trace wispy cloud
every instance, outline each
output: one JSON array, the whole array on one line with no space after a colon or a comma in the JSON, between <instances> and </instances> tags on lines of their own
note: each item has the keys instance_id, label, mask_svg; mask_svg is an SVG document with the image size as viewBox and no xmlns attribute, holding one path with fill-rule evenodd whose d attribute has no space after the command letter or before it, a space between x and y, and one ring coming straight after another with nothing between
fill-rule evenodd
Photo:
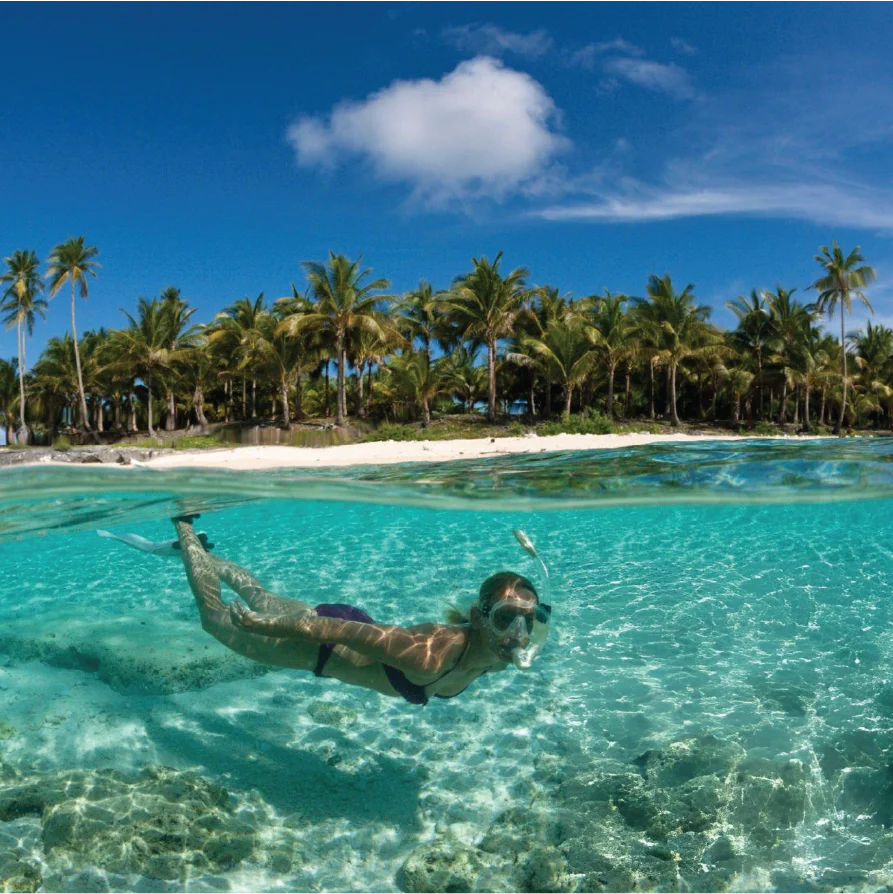
<instances>
[{"instance_id":1,"label":"wispy cloud","mask_svg":"<svg viewBox=\"0 0 893 894\"><path fill-rule=\"evenodd\" d=\"M893 196L865 185L855 190L852 184L814 183L786 183L778 184L749 182L726 185L665 187L657 188L644 186L615 192L606 191L588 200L547 207L535 212L536 216L555 221L630 222L666 221L683 218L728 215L756 215L766 217L793 217L817 222L893 231Z\"/></svg>"},{"instance_id":2,"label":"wispy cloud","mask_svg":"<svg viewBox=\"0 0 893 894\"><path fill-rule=\"evenodd\" d=\"M670 42L671 46L680 53L687 55L693 55L697 53L697 48L683 39L678 37L671 37Z\"/></svg>"},{"instance_id":3,"label":"wispy cloud","mask_svg":"<svg viewBox=\"0 0 893 894\"><path fill-rule=\"evenodd\" d=\"M644 55L643 51L638 47L619 37L611 41L591 43L566 54L566 61L568 65L589 70L594 70L599 65L605 54L613 52L620 53L631 56L640 56Z\"/></svg>"},{"instance_id":4,"label":"wispy cloud","mask_svg":"<svg viewBox=\"0 0 893 894\"><path fill-rule=\"evenodd\" d=\"M507 68L498 59L480 57L464 62L440 80L397 81L361 101L343 101L326 117L301 117L286 132L300 165L330 168L345 158L358 157L370 163L374 173L383 179L410 183L415 196L431 204L445 204L456 198L479 197L502 198L516 189L529 187L546 174L551 159L569 143L557 130L558 109L543 87L529 75Z\"/></svg>"},{"instance_id":5,"label":"wispy cloud","mask_svg":"<svg viewBox=\"0 0 893 894\"><path fill-rule=\"evenodd\" d=\"M688 72L674 64L664 64L640 58L616 57L605 60L604 68L607 73L626 80L632 83L650 90L664 93L676 99L691 99L696 95Z\"/></svg>"},{"instance_id":6,"label":"wispy cloud","mask_svg":"<svg viewBox=\"0 0 893 894\"><path fill-rule=\"evenodd\" d=\"M553 40L546 30L541 29L525 34L510 31L491 24L471 24L445 28L442 33L443 39L462 51L481 55L498 56L510 53L529 58L535 58L545 55L552 48Z\"/></svg>"},{"instance_id":7,"label":"wispy cloud","mask_svg":"<svg viewBox=\"0 0 893 894\"><path fill-rule=\"evenodd\" d=\"M605 156L593 165L588 176L576 175L561 194L565 197L533 213L544 219L604 222L670 221L682 218L742 215L806 220L818 224L893 232L893 190L887 181L887 148L893 136L893 91L883 73L868 60L836 67L832 61L789 55L782 60L746 72L734 89L698 94L698 103L685 106L686 115L658 146L632 144L624 154L611 152L611 168L605 168ZM692 84L683 73L651 68L648 59L614 55L605 60L610 71L653 81L652 88L675 92L678 97L691 96Z\"/></svg>"},{"instance_id":8,"label":"wispy cloud","mask_svg":"<svg viewBox=\"0 0 893 894\"><path fill-rule=\"evenodd\" d=\"M605 76L599 85L601 90L615 90L623 81L682 100L694 98L696 94L690 75L685 69L674 63L662 63L647 58L644 50L620 37L610 41L590 43L576 50L564 53L564 61L569 66L591 71L601 71Z\"/></svg>"}]
</instances>

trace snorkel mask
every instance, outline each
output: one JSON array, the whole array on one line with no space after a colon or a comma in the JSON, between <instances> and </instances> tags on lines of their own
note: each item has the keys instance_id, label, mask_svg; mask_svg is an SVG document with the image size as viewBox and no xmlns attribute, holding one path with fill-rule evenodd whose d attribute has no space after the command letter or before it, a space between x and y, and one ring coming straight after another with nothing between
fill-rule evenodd
<instances>
[{"instance_id":1,"label":"snorkel mask","mask_svg":"<svg viewBox=\"0 0 893 894\"><path fill-rule=\"evenodd\" d=\"M504 637L509 634L519 641L527 639L527 645L523 647L517 646L511 649L512 663L520 670L529 669L542 650L549 635L551 612L551 606L542 603L524 608L508 603L496 603L487 615L491 629L497 636ZM514 529L513 534L523 549L537 564L537 571L543 583L542 591L551 603L551 584L548 569L529 538L522 530Z\"/></svg>"}]
</instances>

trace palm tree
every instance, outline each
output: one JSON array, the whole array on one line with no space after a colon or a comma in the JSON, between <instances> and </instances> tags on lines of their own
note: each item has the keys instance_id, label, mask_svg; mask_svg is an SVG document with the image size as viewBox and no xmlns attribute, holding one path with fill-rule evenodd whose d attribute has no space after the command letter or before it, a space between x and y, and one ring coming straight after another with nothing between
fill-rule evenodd
<instances>
[{"instance_id":1,"label":"palm tree","mask_svg":"<svg viewBox=\"0 0 893 894\"><path fill-rule=\"evenodd\" d=\"M9 329L14 325L17 331L18 365L20 396L19 407L20 419L19 442L28 444L29 433L26 423L26 403L24 378L26 371L26 336L32 336L36 313L45 318L47 302L40 294L44 286L38 271L39 264L36 254L32 251L18 250L5 259L7 271L0 279L0 283L9 283L0 303L0 312L4 313L3 321Z\"/></svg>"},{"instance_id":2,"label":"palm tree","mask_svg":"<svg viewBox=\"0 0 893 894\"><path fill-rule=\"evenodd\" d=\"M756 367L758 415L761 420L764 415L764 358L769 349L769 343L772 338L772 323L765 296L755 289L750 292L750 297L738 296L734 301L726 303L726 307L734 313L738 319L738 326L732 335L732 343L741 353L752 357Z\"/></svg>"},{"instance_id":3,"label":"palm tree","mask_svg":"<svg viewBox=\"0 0 893 894\"><path fill-rule=\"evenodd\" d=\"M395 324L398 330L406 333L410 341L419 338L423 345L428 364L431 364L431 351L433 342L438 341L443 348L446 334L445 328L443 301L441 294L434 292L431 284L422 279L417 288L407 293L396 307L396 315Z\"/></svg>"},{"instance_id":4,"label":"palm tree","mask_svg":"<svg viewBox=\"0 0 893 894\"><path fill-rule=\"evenodd\" d=\"M184 349L194 348L200 329L197 325L188 325L190 319L196 313L196 308L189 308L188 302L182 299L180 289L168 287L161 292L160 301L163 311L168 317L167 325L168 329L169 349L175 356ZM176 427L176 407L174 383L177 371L173 366L166 376L170 379L166 383L168 402L168 414L166 422L166 430L173 431Z\"/></svg>"},{"instance_id":5,"label":"palm tree","mask_svg":"<svg viewBox=\"0 0 893 894\"><path fill-rule=\"evenodd\" d=\"M795 289L787 290L778 285L774 293L765 293L764 298L770 314L771 346L775 352L775 358L782 368L782 391L779 410L778 423L783 425L786 421L787 387L792 378L792 366L798 346L806 339L815 313L813 305L804 306L792 298Z\"/></svg>"},{"instance_id":6,"label":"palm tree","mask_svg":"<svg viewBox=\"0 0 893 894\"><path fill-rule=\"evenodd\" d=\"M471 412L475 404L486 397L488 390L488 378L486 368L477 364L475 352L463 345L444 357L444 378L450 393L459 399L467 412Z\"/></svg>"},{"instance_id":7,"label":"palm tree","mask_svg":"<svg viewBox=\"0 0 893 894\"><path fill-rule=\"evenodd\" d=\"M866 399L862 406L872 412L881 413L883 409L883 401L889 401L893 394L893 390L888 383L891 379L891 364L893 364L893 330L881 325L873 326L869 320L864 333L861 329L848 335L856 350L855 361Z\"/></svg>"},{"instance_id":8,"label":"palm tree","mask_svg":"<svg viewBox=\"0 0 893 894\"><path fill-rule=\"evenodd\" d=\"M741 399L748 391L753 381L753 374L740 367L733 367L726 370L725 387L732 399L731 404L731 423L737 427L740 417L740 405Z\"/></svg>"},{"instance_id":9,"label":"palm tree","mask_svg":"<svg viewBox=\"0 0 893 894\"><path fill-rule=\"evenodd\" d=\"M316 328L321 332L333 336L338 367L337 390L336 425L344 426L346 414L346 373L348 338L358 331L368 331L381 337L382 328L375 312L382 301L390 300L390 296L372 293L389 287L389 281L382 278L369 282L365 282L372 269L359 269L362 258L352 261L345 256L330 252L328 264L310 261L301 264L307 273L311 293L315 299L311 312L294 314L283 320L282 326L289 335L297 335L304 327Z\"/></svg>"},{"instance_id":10,"label":"palm tree","mask_svg":"<svg viewBox=\"0 0 893 894\"><path fill-rule=\"evenodd\" d=\"M74 425L75 405L80 408L78 362L76 358L75 346L70 333L66 333L62 338L55 337L50 338L33 370L35 385L43 397L45 403L52 412L55 419L57 411L68 407L71 413L71 424Z\"/></svg>"},{"instance_id":11,"label":"palm tree","mask_svg":"<svg viewBox=\"0 0 893 894\"><path fill-rule=\"evenodd\" d=\"M594 296L587 301L585 319L589 325L586 331L604 361L608 371L607 415L613 419L614 387L614 378L618 366L630 350L632 328L624 307L630 298L623 294L613 294L606 289L604 296Z\"/></svg>"},{"instance_id":12,"label":"palm tree","mask_svg":"<svg viewBox=\"0 0 893 894\"><path fill-rule=\"evenodd\" d=\"M554 323L541 338L528 337L523 340L524 347L529 354L539 355L548 367L553 381L563 386L565 395L564 416L570 415L573 390L583 383L595 364L597 355L585 326L580 319L569 315L565 320Z\"/></svg>"},{"instance_id":13,"label":"palm tree","mask_svg":"<svg viewBox=\"0 0 893 894\"><path fill-rule=\"evenodd\" d=\"M87 432L92 431L87 410L76 325L75 290L78 289L82 298L86 299L88 295L87 276L97 277L96 269L101 266L94 260L98 255L98 249L94 246L85 246L84 236L71 238L55 247L49 256L47 274L50 298L54 297L67 281L71 289L71 317L72 339L78 376L78 386L81 405L81 421Z\"/></svg>"},{"instance_id":14,"label":"palm tree","mask_svg":"<svg viewBox=\"0 0 893 894\"><path fill-rule=\"evenodd\" d=\"M513 342L506 356L510 362L518 363L529 370L528 410L532 421L535 415L535 391L538 378L543 378L543 400L541 410L542 418L549 419L551 415L551 388L552 384L549 374L549 366L538 353L529 351L524 343L525 337L541 338L552 324L567 317L572 309L572 303L567 296L561 295L558 289L549 286L535 287L528 292L525 308L515 322Z\"/></svg>"},{"instance_id":15,"label":"palm tree","mask_svg":"<svg viewBox=\"0 0 893 894\"><path fill-rule=\"evenodd\" d=\"M263 362L262 335L260 329L261 320L268 312L265 307L264 294L260 294L254 301L248 298L239 299L216 316L210 331L211 342L222 342L225 349L235 356L237 366L242 370L243 376L242 413L243 419L247 414L246 382L249 374L252 379L252 418L256 418L256 384L259 367Z\"/></svg>"},{"instance_id":16,"label":"palm tree","mask_svg":"<svg viewBox=\"0 0 893 894\"><path fill-rule=\"evenodd\" d=\"M872 314L873 309L867 298L861 290L876 279L876 270L865 264L858 245L846 258L835 240L831 249L826 246L820 246L820 253L814 257L826 273L811 286L820 293L815 306L817 310L832 316L838 304L840 305L840 324L842 359L842 400L837 430L843 437L847 398L847 368L845 330L845 312L852 312L852 298L856 297L864 303Z\"/></svg>"},{"instance_id":17,"label":"palm tree","mask_svg":"<svg viewBox=\"0 0 893 894\"><path fill-rule=\"evenodd\" d=\"M684 359L703 353L714 345L717 339L706 322L710 312L710 307L697 305L693 292L694 286L689 283L680 294L675 291L669 273L660 278L652 274L649 278L647 288L648 299L636 299L641 319L650 331L655 343L668 366L668 385L671 418L674 425L678 427L681 423L678 415L676 385L678 367Z\"/></svg>"},{"instance_id":18,"label":"palm tree","mask_svg":"<svg viewBox=\"0 0 893 894\"><path fill-rule=\"evenodd\" d=\"M152 393L154 380L168 370L173 360L181 358L186 352L184 348L173 352L170 347L170 315L160 301L140 297L138 303L136 318L122 309L129 324L126 329L113 331L112 337L115 344L120 364L129 369L133 375L142 378L148 390L148 434L154 439Z\"/></svg>"},{"instance_id":19,"label":"palm tree","mask_svg":"<svg viewBox=\"0 0 893 894\"><path fill-rule=\"evenodd\" d=\"M378 334L368 330L361 330L350 339L350 357L356 372L357 387L356 392L356 412L358 417L365 417L368 401L371 397L372 368L376 363L380 365L386 355L396 348L405 348L405 341L398 329L393 327L386 314L376 314L381 330ZM426 349L424 353L426 365L431 368L430 352ZM368 395L364 377L364 373L368 366L369 372L369 383ZM431 347L429 342L426 347Z\"/></svg>"},{"instance_id":20,"label":"palm tree","mask_svg":"<svg viewBox=\"0 0 893 894\"><path fill-rule=\"evenodd\" d=\"M444 373L444 365L441 360L429 366L426 352L420 351L393 357L387 365L388 374L399 392L421 409L425 427L431 423L430 401L438 395L445 393L450 389Z\"/></svg>"},{"instance_id":21,"label":"palm tree","mask_svg":"<svg viewBox=\"0 0 893 894\"><path fill-rule=\"evenodd\" d=\"M14 415L13 406L16 395L16 384L17 376L15 359L11 362L0 358L0 419L5 427L5 442L8 447L12 442L13 425Z\"/></svg>"},{"instance_id":22,"label":"palm tree","mask_svg":"<svg viewBox=\"0 0 893 894\"><path fill-rule=\"evenodd\" d=\"M499 251L491 263L486 257L472 258L473 270L454 281L449 298L445 303L459 324L465 339L479 339L488 349L488 420L493 423L496 419L496 347L498 339L511 335L515 321L521 312L528 293L524 285L529 272L520 266L504 277L498 271L503 252Z\"/></svg>"}]
</instances>

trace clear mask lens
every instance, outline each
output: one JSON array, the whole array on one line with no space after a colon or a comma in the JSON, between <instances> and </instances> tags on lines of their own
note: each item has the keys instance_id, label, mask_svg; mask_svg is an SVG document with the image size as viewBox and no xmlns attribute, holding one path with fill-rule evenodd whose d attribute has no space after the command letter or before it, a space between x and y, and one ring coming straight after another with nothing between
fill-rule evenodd
<instances>
[{"instance_id":1,"label":"clear mask lens","mask_svg":"<svg viewBox=\"0 0 893 894\"><path fill-rule=\"evenodd\" d=\"M491 609L489 616L490 628L498 635L506 635L514 632L519 637L531 635L536 625L548 625L550 620L548 608L541 605L529 606L522 606L506 604L498 604Z\"/></svg>"}]
</instances>

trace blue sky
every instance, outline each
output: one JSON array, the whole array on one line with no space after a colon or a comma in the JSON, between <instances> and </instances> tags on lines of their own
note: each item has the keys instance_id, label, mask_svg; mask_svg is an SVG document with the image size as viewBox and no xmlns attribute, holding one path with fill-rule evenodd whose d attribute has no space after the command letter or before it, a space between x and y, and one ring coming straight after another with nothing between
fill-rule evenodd
<instances>
[{"instance_id":1,"label":"blue sky","mask_svg":"<svg viewBox=\"0 0 893 894\"><path fill-rule=\"evenodd\" d=\"M438 288L469 268L471 257L505 251L505 265L529 267L532 282L583 295L607 289L641 295L648 274L669 272L680 287L690 282L722 326L733 322L723 303L755 287L805 287L817 277L816 249L836 238L846 250L858 244L879 275L870 292L880 322L893 323L893 53L893 21L885 4L435 4L73 4L5 4L4 98L0 111L0 255L31 247L44 259L54 244L76 234L99 247L102 270L78 308L80 329L124 324L118 309L177 285L204 321L239 296L278 298L304 282L300 261L326 258L329 249L358 256L402 293L426 277ZM58 297L35 331L32 359L48 337L67 329L67 297ZM15 333L1 333L0 356L13 356Z\"/></svg>"}]
</instances>

